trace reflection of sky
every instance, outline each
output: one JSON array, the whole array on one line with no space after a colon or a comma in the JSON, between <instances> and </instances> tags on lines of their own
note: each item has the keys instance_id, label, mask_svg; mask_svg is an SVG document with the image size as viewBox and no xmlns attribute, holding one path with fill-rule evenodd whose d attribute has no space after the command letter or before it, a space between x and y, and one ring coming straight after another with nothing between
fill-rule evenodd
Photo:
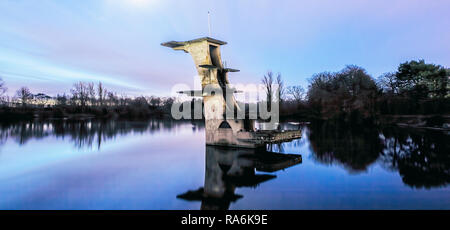
<instances>
[{"instance_id":1,"label":"reflection of sky","mask_svg":"<svg viewBox=\"0 0 450 230\"><path fill-rule=\"evenodd\" d=\"M175 198L180 194L203 186L205 173L205 150L203 129L194 130L192 124L186 123L159 131L133 132L118 134L114 138L103 141L100 150L95 146L79 149L70 138L56 138L50 135L42 139L31 139L21 146L14 138L7 139L0 150L0 209L200 209L200 202L189 202ZM381 209L400 208L418 209L429 208L450 208L450 187L428 189L413 189L404 185L397 171L388 171L376 163L370 165L366 171L351 173L340 164L324 165L313 158L307 135L301 139L285 144L283 152L303 155L303 163L275 173L278 178L262 183L257 188L238 188L235 192L245 197L230 205L230 209L354 209L377 208ZM139 124L132 124L136 129Z\"/></svg>"},{"instance_id":2,"label":"reflection of sky","mask_svg":"<svg viewBox=\"0 0 450 230\"><path fill-rule=\"evenodd\" d=\"M375 77L384 72L393 71L399 63L411 59L423 58L428 61L448 66L450 62L449 46L450 32L444 28L450 28L449 1L401 0L365 1L355 0L335 1L331 0L279 1L216 1L204 0L190 1L160 0L98 0L80 3L79 1L43 1L7 0L0 2L0 74L8 84L10 96L19 86L28 85L34 93L42 91L52 94L67 92L75 81L102 81L108 87L116 91L131 94L151 94L168 95L173 84L180 83L191 84L195 71L189 56L182 53L176 53L158 45L162 42L170 40L186 40L207 35L207 10L211 11L213 36L229 42L223 49L224 59L230 67L241 69L241 73L233 73L233 83L244 83L257 82L267 69L282 73L288 85L299 84L306 86L307 80L313 73L340 70L347 64L356 64L364 67Z\"/></svg>"},{"instance_id":3,"label":"reflection of sky","mask_svg":"<svg viewBox=\"0 0 450 230\"><path fill-rule=\"evenodd\" d=\"M131 133L126 136L117 136L115 140L104 141L100 150L77 148L68 140L58 139L49 136L43 140L32 140L21 146L9 139L1 149L0 162L0 193L2 197L0 201L0 209L98 209L130 209L153 208L157 209L199 207L197 204L185 204L175 199L179 191L202 184L204 175L204 147L195 143L202 142L204 132L193 132L192 125L188 124L184 128L144 135ZM173 145L175 140L185 144L181 145ZM185 166L189 161L189 167Z\"/></svg>"}]
</instances>

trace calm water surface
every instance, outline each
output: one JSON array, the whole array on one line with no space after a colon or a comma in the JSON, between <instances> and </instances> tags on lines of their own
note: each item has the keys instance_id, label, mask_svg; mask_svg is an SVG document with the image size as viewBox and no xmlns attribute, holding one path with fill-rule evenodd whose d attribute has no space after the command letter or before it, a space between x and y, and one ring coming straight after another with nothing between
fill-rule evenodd
<instances>
[{"instance_id":1,"label":"calm water surface","mask_svg":"<svg viewBox=\"0 0 450 230\"><path fill-rule=\"evenodd\" d=\"M255 209L450 209L450 137L449 133L390 128L375 128L359 127L351 129L329 125L301 126L305 133L301 139L271 147L273 152L300 154L303 161L287 165L267 160L245 150L224 149L205 146L204 128L202 123L165 121L154 121L145 122L117 121L100 122L96 121L77 122L59 121L0 124L0 209ZM222 194L213 199L205 199L199 194L208 190ZM285 124L286 128L297 129L294 125Z\"/></svg>"}]
</instances>

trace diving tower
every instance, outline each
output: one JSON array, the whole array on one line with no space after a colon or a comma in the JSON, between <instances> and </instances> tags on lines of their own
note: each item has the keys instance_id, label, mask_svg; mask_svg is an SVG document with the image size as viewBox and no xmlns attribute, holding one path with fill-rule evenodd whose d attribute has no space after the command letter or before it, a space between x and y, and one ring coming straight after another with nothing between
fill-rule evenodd
<instances>
[{"instance_id":1,"label":"diving tower","mask_svg":"<svg viewBox=\"0 0 450 230\"><path fill-rule=\"evenodd\" d=\"M238 72L239 70L225 67L222 62L220 48L219 47L228 43L209 37L201 38L182 42L178 41L172 41L160 44L163 46L189 53L193 59L199 76L201 81L202 90L196 91L184 91L180 92L192 96L201 96L205 105L204 110L206 137L206 144L211 145L250 148L266 147L266 144L283 142L293 140L301 137L301 130L295 130L286 131L280 130L255 130L255 121L246 116L245 119L239 119L235 116L231 118L225 115L242 112L234 96L237 91L229 86L228 72Z\"/></svg>"}]
</instances>

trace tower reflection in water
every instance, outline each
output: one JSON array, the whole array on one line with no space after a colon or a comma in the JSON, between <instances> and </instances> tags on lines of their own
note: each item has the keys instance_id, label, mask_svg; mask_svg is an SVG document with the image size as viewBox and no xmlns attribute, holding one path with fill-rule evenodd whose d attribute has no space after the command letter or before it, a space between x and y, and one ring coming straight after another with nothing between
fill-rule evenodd
<instances>
[{"instance_id":1,"label":"tower reflection in water","mask_svg":"<svg viewBox=\"0 0 450 230\"><path fill-rule=\"evenodd\" d=\"M264 182L276 178L272 173L292 166L301 163L302 159L301 155L273 153L265 151L248 149L233 149L210 146L206 146L206 159L204 187L178 195L177 198L192 201L201 201L201 210L225 210L229 208L230 204L242 198L243 196L235 193L236 188L241 187L255 187Z\"/></svg>"}]
</instances>

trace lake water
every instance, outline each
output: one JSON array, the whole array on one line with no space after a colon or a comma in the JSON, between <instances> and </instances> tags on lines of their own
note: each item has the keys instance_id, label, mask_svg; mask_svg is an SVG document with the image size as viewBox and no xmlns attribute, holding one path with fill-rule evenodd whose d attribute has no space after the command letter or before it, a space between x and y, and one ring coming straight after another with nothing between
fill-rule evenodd
<instances>
[{"instance_id":1,"label":"lake water","mask_svg":"<svg viewBox=\"0 0 450 230\"><path fill-rule=\"evenodd\" d=\"M58 121L0 124L0 209L211 209L450 209L450 137L449 133L394 128L342 127L327 124L303 126L303 138L272 147L272 152L302 155L302 161L282 164L272 159L285 156L277 154L267 155L272 161L248 150L226 149L205 146L204 126L201 122L152 120L147 122L127 121L90 121L80 122ZM298 129L295 125L284 124L285 128ZM213 192L215 196L206 198L206 192Z\"/></svg>"}]
</instances>

